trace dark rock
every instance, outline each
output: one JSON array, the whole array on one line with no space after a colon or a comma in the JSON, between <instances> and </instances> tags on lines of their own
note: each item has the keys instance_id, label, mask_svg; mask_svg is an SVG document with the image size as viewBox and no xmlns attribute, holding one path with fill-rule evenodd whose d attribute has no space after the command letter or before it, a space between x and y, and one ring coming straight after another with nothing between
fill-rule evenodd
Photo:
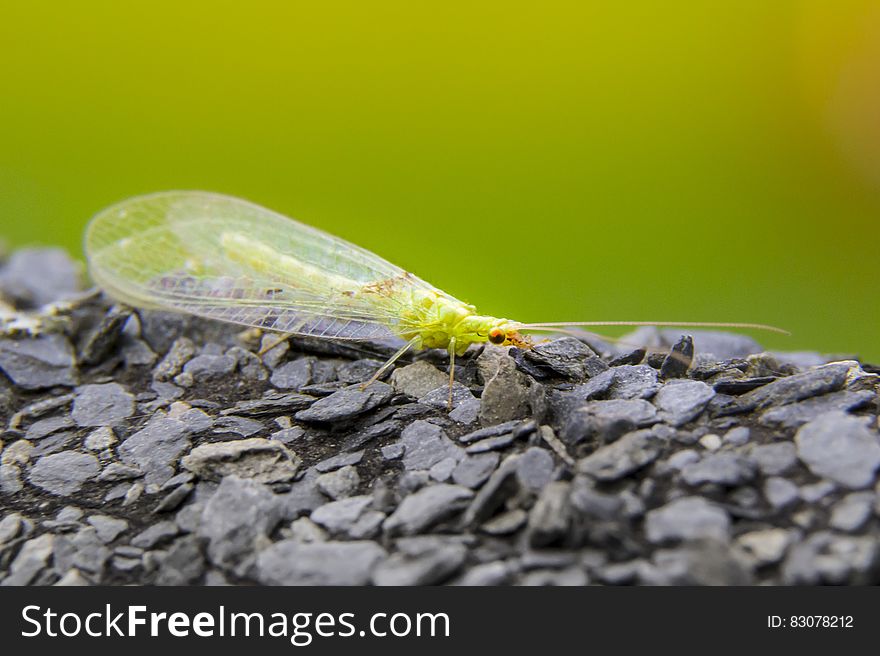
<instances>
[{"instance_id":1,"label":"dark rock","mask_svg":"<svg viewBox=\"0 0 880 656\"><path fill-rule=\"evenodd\" d=\"M375 382L363 390L356 386L341 389L328 396L318 400L310 407L295 414L296 419L306 422L333 423L343 421L365 413L388 402L393 395L393 387L381 382Z\"/></svg>"},{"instance_id":2,"label":"dark rock","mask_svg":"<svg viewBox=\"0 0 880 656\"><path fill-rule=\"evenodd\" d=\"M571 516L571 511L569 501L570 483L563 481L554 481L543 488L529 514L527 531L529 544L533 547L544 547L564 541L569 534L569 524Z\"/></svg>"},{"instance_id":3,"label":"dark rock","mask_svg":"<svg viewBox=\"0 0 880 656\"><path fill-rule=\"evenodd\" d=\"M242 479L235 476L227 476L205 505L198 528L198 535L208 540L207 554L213 564L243 574L249 567L255 555L256 542L267 537L284 515L282 503L267 487L255 481Z\"/></svg>"},{"instance_id":4,"label":"dark rock","mask_svg":"<svg viewBox=\"0 0 880 656\"><path fill-rule=\"evenodd\" d=\"M771 405L782 405L836 391L842 388L846 382L851 365L847 363L833 363L780 379L762 386L737 398L735 402L721 414L730 414L764 408Z\"/></svg>"},{"instance_id":5,"label":"dark rock","mask_svg":"<svg viewBox=\"0 0 880 656\"><path fill-rule=\"evenodd\" d=\"M707 539L728 541L730 526L730 518L725 510L701 497L690 496L677 499L660 508L648 512L645 519L645 530L648 540L653 543L661 543L677 540L690 540Z\"/></svg>"},{"instance_id":6,"label":"dark rock","mask_svg":"<svg viewBox=\"0 0 880 656\"><path fill-rule=\"evenodd\" d=\"M84 427L110 426L118 424L132 415L135 409L134 398L123 386L117 383L93 384L80 386L76 390L76 396L73 402L72 417L77 424Z\"/></svg>"},{"instance_id":7,"label":"dark rock","mask_svg":"<svg viewBox=\"0 0 880 656\"><path fill-rule=\"evenodd\" d=\"M495 513L508 499L512 497L521 489L516 472L519 456L508 456L494 472L472 500L465 513L463 520L464 526L471 526L483 522Z\"/></svg>"},{"instance_id":8,"label":"dark rock","mask_svg":"<svg viewBox=\"0 0 880 656\"><path fill-rule=\"evenodd\" d=\"M549 484L553 479L555 467L553 457L546 449L539 447L531 447L522 454L517 462L517 475L520 482L525 489L540 490Z\"/></svg>"},{"instance_id":9,"label":"dark rock","mask_svg":"<svg viewBox=\"0 0 880 656\"><path fill-rule=\"evenodd\" d=\"M549 342L537 344L534 348L525 350L517 349L510 351L513 358L520 370L538 380L560 378L575 381L580 381L597 375L608 369L608 365L594 353L592 349L581 341L572 337L563 337Z\"/></svg>"},{"instance_id":10,"label":"dark rock","mask_svg":"<svg viewBox=\"0 0 880 656\"><path fill-rule=\"evenodd\" d=\"M877 398L876 394L867 390L853 392L844 390L769 409L762 414L759 421L762 425L786 428L797 428L806 423L815 419L822 414L833 410L842 411L851 411L865 407L874 402Z\"/></svg>"},{"instance_id":11,"label":"dark rock","mask_svg":"<svg viewBox=\"0 0 880 656\"><path fill-rule=\"evenodd\" d=\"M277 441L260 438L251 438L242 440L205 444L198 446L188 455L182 458L181 463L185 468L206 479L217 480L232 475L262 483L276 483L288 481L294 478L302 462L296 454Z\"/></svg>"},{"instance_id":12,"label":"dark rock","mask_svg":"<svg viewBox=\"0 0 880 656\"><path fill-rule=\"evenodd\" d=\"M257 399L238 401L230 408L220 412L224 415L229 414L253 417L276 414L284 412L293 412L307 408L315 401L315 397L297 393L286 393L275 391L270 391L265 394L263 398Z\"/></svg>"},{"instance_id":13,"label":"dark rock","mask_svg":"<svg viewBox=\"0 0 880 656\"><path fill-rule=\"evenodd\" d=\"M55 386L72 386L76 384L76 374L74 362L74 353L69 341L62 335L53 333L18 339L0 338L0 369L19 387L29 390L37 390Z\"/></svg>"},{"instance_id":14,"label":"dark rock","mask_svg":"<svg viewBox=\"0 0 880 656\"><path fill-rule=\"evenodd\" d=\"M647 399L652 398L660 387L657 371L649 366L645 365L623 365L612 368L613 381L608 392L608 397L612 399Z\"/></svg>"},{"instance_id":15,"label":"dark rock","mask_svg":"<svg viewBox=\"0 0 880 656\"><path fill-rule=\"evenodd\" d=\"M125 326L132 315L132 309L126 306L113 305L102 318L99 324L88 337L83 346L80 353L80 361L87 365L97 365L110 355L122 339Z\"/></svg>"},{"instance_id":16,"label":"dark rock","mask_svg":"<svg viewBox=\"0 0 880 656\"><path fill-rule=\"evenodd\" d=\"M463 486L446 484L436 484L424 488L406 497L383 524L384 531L390 535L410 535L422 532L434 525L462 511L474 495L471 490Z\"/></svg>"},{"instance_id":17,"label":"dark rock","mask_svg":"<svg viewBox=\"0 0 880 656\"><path fill-rule=\"evenodd\" d=\"M189 360L183 367L183 372L192 376L193 380L200 382L221 379L227 377L232 374L236 367L236 363L235 359L228 355L215 355L202 353Z\"/></svg>"},{"instance_id":18,"label":"dark rock","mask_svg":"<svg viewBox=\"0 0 880 656\"><path fill-rule=\"evenodd\" d=\"M145 476L146 482L161 484L174 475L174 464L179 456L190 447L187 427L183 422L165 417L153 417L144 428L126 439L118 449L121 458L124 463L137 467Z\"/></svg>"},{"instance_id":19,"label":"dark rock","mask_svg":"<svg viewBox=\"0 0 880 656\"><path fill-rule=\"evenodd\" d=\"M740 395L758 388L778 379L774 376L762 376L764 377L733 379L724 379L716 381L713 385L713 389L719 394L736 395Z\"/></svg>"},{"instance_id":20,"label":"dark rock","mask_svg":"<svg viewBox=\"0 0 880 656\"><path fill-rule=\"evenodd\" d=\"M578 461L577 466L578 471L601 481L612 481L623 477L651 463L658 457L662 450L663 444L651 430L646 429L628 433L614 443L602 447L590 455Z\"/></svg>"},{"instance_id":21,"label":"dark rock","mask_svg":"<svg viewBox=\"0 0 880 656\"><path fill-rule=\"evenodd\" d=\"M599 400L588 402L571 413L562 431L562 439L566 444L572 445L592 439L601 443L610 442L637 427L651 425L658 420L657 409L650 403L643 400Z\"/></svg>"},{"instance_id":22,"label":"dark rock","mask_svg":"<svg viewBox=\"0 0 880 656\"><path fill-rule=\"evenodd\" d=\"M487 346L477 360L481 380L485 383L481 398L480 421L483 426L491 426L528 416L529 408L528 378L517 370L516 363L503 348Z\"/></svg>"},{"instance_id":23,"label":"dark rock","mask_svg":"<svg viewBox=\"0 0 880 656\"><path fill-rule=\"evenodd\" d=\"M680 339L673 345L671 351L664 359L660 369L660 376L665 379L680 378L685 376L693 360L694 348L693 338L688 335L682 335Z\"/></svg>"},{"instance_id":24,"label":"dark rock","mask_svg":"<svg viewBox=\"0 0 880 656\"><path fill-rule=\"evenodd\" d=\"M186 337L178 337L171 345L165 356L156 367L153 373L153 377L158 381L164 381L171 380L183 370L184 365L194 357L196 350L192 341Z\"/></svg>"},{"instance_id":25,"label":"dark rock","mask_svg":"<svg viewBox=\"0 0 880 656\"><path fill-rule=\"evenodd\" d=\"M0 292L20 306L32 309L73 296L80 290L81 266L70 258L64 250L59 248L23 248L14 252L0 270Z\"/></svg>"}]
</instances>

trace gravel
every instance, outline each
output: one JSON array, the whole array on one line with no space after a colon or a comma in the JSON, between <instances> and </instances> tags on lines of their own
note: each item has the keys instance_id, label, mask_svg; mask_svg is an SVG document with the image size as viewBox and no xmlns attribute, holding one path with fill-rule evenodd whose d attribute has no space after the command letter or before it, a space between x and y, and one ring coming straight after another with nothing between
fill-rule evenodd
<instances>
[{"instance_id":1,"label":"gravel","mask_svg":"<svg viewBox=\"0 0 880 656\"><path fill-rule=\"evenodd\" d=\"M678 353L608 348L569 336L549 340L527 350L486 345L457 359L452 412L447 408L448 359L433 351L402 359L382 380L360 389L397 346L390 343L349 345L291 338L260 356L260 340L234 326L166 313L130 310L82 293L74 274L78 267L57 250L20 251L0 265L0 296L17 314L16 331L0 325L0 576L3 585L88 585L92 584L581 585L879 584L880 580L880 399L877 366L810 353L765 353L751 338L723 333L640 330L625 341Z\"/></svg>"}]
</instances>

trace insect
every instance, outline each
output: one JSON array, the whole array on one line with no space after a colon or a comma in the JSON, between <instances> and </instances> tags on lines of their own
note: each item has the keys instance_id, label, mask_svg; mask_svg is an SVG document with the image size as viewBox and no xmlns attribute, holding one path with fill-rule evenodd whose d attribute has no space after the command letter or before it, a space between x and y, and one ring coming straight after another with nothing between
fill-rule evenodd
<instances>
[{"instance_id":1,"label":"insect","mask_svg":"<svg viewBox=\"0 0 880 656\"><path fill-rule=\"evenodd\" d=\"M475 307L457 299L363 248L244 200L201 191L170 191L135 197L105 209L91 220L84 237L91 278L113 298L135 307L169 309L294 336L303 335L338 340L371 340L398 337L406 343L379 368L366 385L380 378L405 352L429 348L446 349L449 355L450 407L456 356L462 356L471 344L485 342L529 348L534 344L525 331L550 331L559 327L625 325L719 326L784 331L760 324L624 322L527 323L478 314Z\"/></svg>"}]
</instances>

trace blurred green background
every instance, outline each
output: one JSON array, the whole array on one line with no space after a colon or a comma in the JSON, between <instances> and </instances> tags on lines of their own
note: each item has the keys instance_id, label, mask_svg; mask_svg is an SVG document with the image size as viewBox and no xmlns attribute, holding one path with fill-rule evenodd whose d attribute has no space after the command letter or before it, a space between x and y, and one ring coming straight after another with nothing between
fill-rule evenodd
<instances>
[{"instance_id":1,"label":"blurred green background","mask_svg":"<svg viewBox=\"0 0 880 656\"><path fill-rule=\"evenodd\" d=\"M880 361L877 243L880 208L880 3L867 1L435 3L391 2L12 2L0 0L0 235L11 244L61 244L79 255L82 227L96 210L130 195L165 189L200 188L243 196L361 244L491 314L524 320L662 320L759 321L789 328L793 337L755 334L768 347L856 353Z\"/></svg>"}]
</instances>

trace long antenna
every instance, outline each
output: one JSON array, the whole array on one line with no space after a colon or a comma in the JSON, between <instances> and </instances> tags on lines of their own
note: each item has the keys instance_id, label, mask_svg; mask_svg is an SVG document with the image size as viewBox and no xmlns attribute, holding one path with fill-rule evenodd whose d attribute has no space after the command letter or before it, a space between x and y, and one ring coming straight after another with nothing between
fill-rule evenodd
<instances>
[{"instance_id":1,"label":"long antenna","mask_svg":"<svg viewBox=\"0 0 880 656\"><path fill-rule=\"evenodd\" d=\"M730 328L762 330L790 336L791 332L784 329L769 325L754 323L701 322L637 321L591 321L589 322L556 322L521 324L519 328L536 330L551 329L558 327L622 326L686 327L717 328Z\"/></svg>"}]
</instances>

